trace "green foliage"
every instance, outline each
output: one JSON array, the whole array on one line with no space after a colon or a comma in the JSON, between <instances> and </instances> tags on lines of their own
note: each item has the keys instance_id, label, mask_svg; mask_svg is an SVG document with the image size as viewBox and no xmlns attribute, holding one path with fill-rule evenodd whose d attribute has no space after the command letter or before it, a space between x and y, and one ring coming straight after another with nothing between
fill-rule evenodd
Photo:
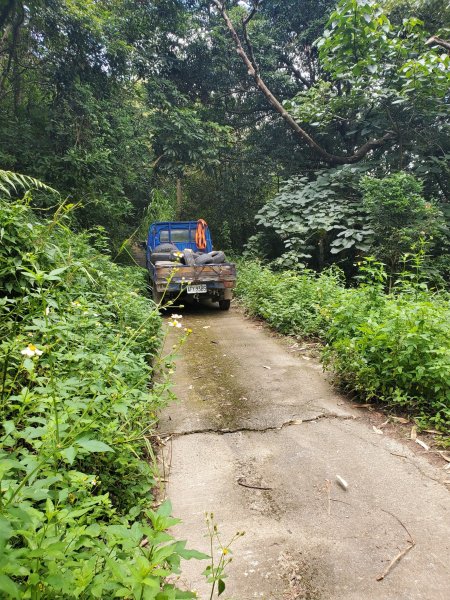
<instances>
[{"instance_id":1,"label":"green foliage","mask_svg":"<svg viewBox=\"0 0 450 600\"><path fill-rule=\"evenodd\" d=\"M370 259L363 266L364 279L358 288L345 288L338 274L326 271L319 275L309 272L275 274L258 263L241 263L237 292L250 312L266 319L270 324L283 333L320 338L325 342L323 357L325 365L334 372L341 385L361 398L385 402L394 409L398 407L414 415L422 422L448 433L450 429L450 302L448 294L432 294L411 270L400 274L395 287L387 294L385 288L388 276L382 264Z\"/></svg>"},{"instance_id":2,"label":"green foliage","mask_svg":"<svg viewBox=\"0 0 450 600\"><path fill-rule=\"evenodd\" d=\"M2 426L0 437L0 584L2 598L153 598L161 600L194 597L165 582L168 575L178 572L181 558L202 557L185 549L185 542L177 542L165 531L178 521L170 517L171 505L165 502L156 512L151 510L153 488L157 485L152 447L147 436L156 422L156 410L169 398L163 370L158 384L147 386L160 362L161 319L155 306L144 297L145 282L142 270L120 268L88 243L96 233L72 234L65 224L72 207L63 204L50 221L39 221L24 202L0 201L0 289L4 290L0 300L0 410Z\"/></svg>"},{"instance_id":3,"label":"green foliage","mask_svg":"<svg viewBox=\"0 0 450 600\"><path fill-rule=\"evenodd\" d=\"M46 185L42 182L35 178L9 171L0 170L0 193L10 196L12 192L17 193L18 189L30 189L32 188L57 194L56 190Z\"/></svg>"},{"instance_id":4,"label":"green foliage","mask_svg":"<svg viewBox=\"0 0 450 600\"><path fill-rule=\"evenodd\" d=\"M359 166L347 166L334 169L316 171L314 179L299 177L290 179L276 197L267 203L259 213L257 219L258 223L267 229L275 231L281 238L287 251L277 263L290 267L310 265L321 268L336 255L339 259L353 257L358 252L368 251L373 232L367 212L361 205L361 194L358 188L358 183L365 170Z\"/></svg>"},{"instance_id":5,"label":"green foliage","mask_svg":"<svg viewBox=\"0 0 450 600\"><path fill-rule=\"evenodd\" d=\"M444 216L435 204L423 198L423 183L409 173L401 172L382 178L366 175L370 170L370 165L347 166L315 172L315 178L300 177L290 179L279 193L260 210L257 217L258 224L264 228L262 232L276 234L282 242L286 251L274 261L274 265L290 268L312 267L321 269L326 265L339 261L349 275L351 264L369 251L385 263L390 274L394 276L399 268L403 254L417 252L420 245L425 245L428 255L426 268L436 282L442 286L442 277L445 273L445 261L438 259L448 255L449 232ZM256 248L256 255L264 256L264 236L259 240L253 240L250 246Z\"/></svg>"},{"instance_id":6,"label":"green foliage","mask_svg":"<svg viewBox=\"0 0 450 600\"><path fill-rule=\"evenodd\" d=\"M243 261L239 265L239 275L236 292L238 296L242 297L246 307L252 314L262 317L272 326L283 333L315 338L320 338L325 335L328 324L326 313L322 308L326 306L333 297L340 293L342 274L337 270L323 272L320 276L311 271L305 271L301 273L285 271L275 273L258 262Z\"/></svg>"},{"instance_id":7,"label":"green foliage","mask_svg":"<svg viewBox=\"0 0 450 600\"><path fill-rule=\"evenodd\" d=\"M385 263L391 273L395 273L398 269L401 258L405 253L410 253L417 249L420 240L428 242L428 247L431 251L438 241L442 243L444 224L442 215L433 204L425 200L423 196L423 187L417 179L405 173L399 173L380 179L369 177L362 178L361 187L363 194L363 205L367 212L373 231L373 250L379 259Z\"/></svg>"}]
</instances>

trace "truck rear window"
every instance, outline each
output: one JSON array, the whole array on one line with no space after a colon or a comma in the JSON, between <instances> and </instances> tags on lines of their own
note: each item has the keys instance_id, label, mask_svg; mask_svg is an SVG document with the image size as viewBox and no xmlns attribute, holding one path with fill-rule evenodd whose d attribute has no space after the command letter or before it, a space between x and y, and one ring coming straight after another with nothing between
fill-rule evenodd
<instances>
[{"instance_id":1,"label":"truck rear window","mask_svg":"<svg viewBox=\"0 0 450 600\"><path fill-rule=\"evenodd\" d=\"M170 240L169 237L169 230L160 230L159 235L160 243L169 242L175 243L180 242L189 242L193 241L192 238L192 232L187 229L171 229L170 234Z\"/></svg>"}]
</instances>

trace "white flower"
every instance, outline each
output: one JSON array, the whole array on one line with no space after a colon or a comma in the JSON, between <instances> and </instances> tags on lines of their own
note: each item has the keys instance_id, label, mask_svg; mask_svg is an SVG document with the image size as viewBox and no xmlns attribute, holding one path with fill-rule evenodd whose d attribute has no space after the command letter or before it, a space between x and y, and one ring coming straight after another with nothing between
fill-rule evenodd
<instances>
[{"instance_id":1,"label":"white flower","mask_svg":"<svg viewBox=\"0 0 450 600\"><path fill-rule=\"evenodd\" d=\"M169 324L169 327L181 328L182 326L182 325L178 320L174 319L170 321L169 320L168 326Z\"/></svg>"},{"instance_id":2,"label":"white flower","mask_svg":"<svg viewBox=\"0 0 450 600\"><path fill-rule=\"evenodd\" d=\"M38 349L38 348L31 343L28 346L21 351L21 354L28 357L41 356L43 353L43 351Z\"/></svg>"},{"instance_id":3,"label":"white flower","mask_svg":"<svg viewBox=\"0 0 450 600\"><path fill-rule=\"evenodd\" d=\"M50 307L48 306L46 306L45 311L45 315L48 316L50 312Z\"/></svg>"},{"instance_id":4,"label":"white flower","mask_svg":"<svg viewBox=\"0 0 450 600\"><path fill-rule=\"evenodd\" d=\"M175 320L181 319L183 318L182 315L174 314L173 315L172 313L171 318Z\"/></svg>"}]
</instances>

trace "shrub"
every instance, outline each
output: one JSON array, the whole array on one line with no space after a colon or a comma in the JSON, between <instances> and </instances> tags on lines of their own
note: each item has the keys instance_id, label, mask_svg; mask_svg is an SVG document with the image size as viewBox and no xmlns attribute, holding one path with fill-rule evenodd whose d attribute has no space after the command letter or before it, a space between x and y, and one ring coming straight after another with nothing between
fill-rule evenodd
<instances>
[{"instance_id":1,"label":"shrub","mask_svg":"<svg viewBox=\"0 0 450 600\"><path fill-rule=\"evenodd\" d=\"M162 323L155 306L143 294L145 283L141 270L118 267L88 243L89 233L75 235L63 224L70 207L62 207L50 222L39 221L24 202L0 201L0 290L0 408L3 428L0 434L0 587L2 597L25 598L109 598L118 597L171 599L193 597L164 582L168 574L178 571L181 557L201 556L184 549L184 542L176 542L164 531L176 521L170 517L170 504L164 504L157 512L151 511L155 475L151 465L152 449L146 436L156 420L156 411L168 397L164 378L150 390L149 383L158 362ZM148 540L144 547L140 543L144 537Z\"/></svg>"}]
</instances>

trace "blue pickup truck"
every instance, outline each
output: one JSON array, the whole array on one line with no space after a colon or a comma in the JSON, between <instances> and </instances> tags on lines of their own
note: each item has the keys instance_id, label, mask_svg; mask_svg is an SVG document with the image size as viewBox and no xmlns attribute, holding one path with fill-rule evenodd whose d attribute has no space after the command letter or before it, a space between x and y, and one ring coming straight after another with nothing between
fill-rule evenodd
<instances>
[{"instance_id":1,"label":"blue pickup truck","mask_svg":"<svg viewBox=\"0 0 450 600\"><path fill-rule=\"evenodd\" d=\"M218 303L221 310L229 310L236 281L236 269L234 264L227 261L223 252L214 250L209 228L205 221L201 219L199 221L159 222L150 225L146 245L146 264L154 301L159 304L187 294L197 300L208 298Z\"/></svg>"}]
</instances>

